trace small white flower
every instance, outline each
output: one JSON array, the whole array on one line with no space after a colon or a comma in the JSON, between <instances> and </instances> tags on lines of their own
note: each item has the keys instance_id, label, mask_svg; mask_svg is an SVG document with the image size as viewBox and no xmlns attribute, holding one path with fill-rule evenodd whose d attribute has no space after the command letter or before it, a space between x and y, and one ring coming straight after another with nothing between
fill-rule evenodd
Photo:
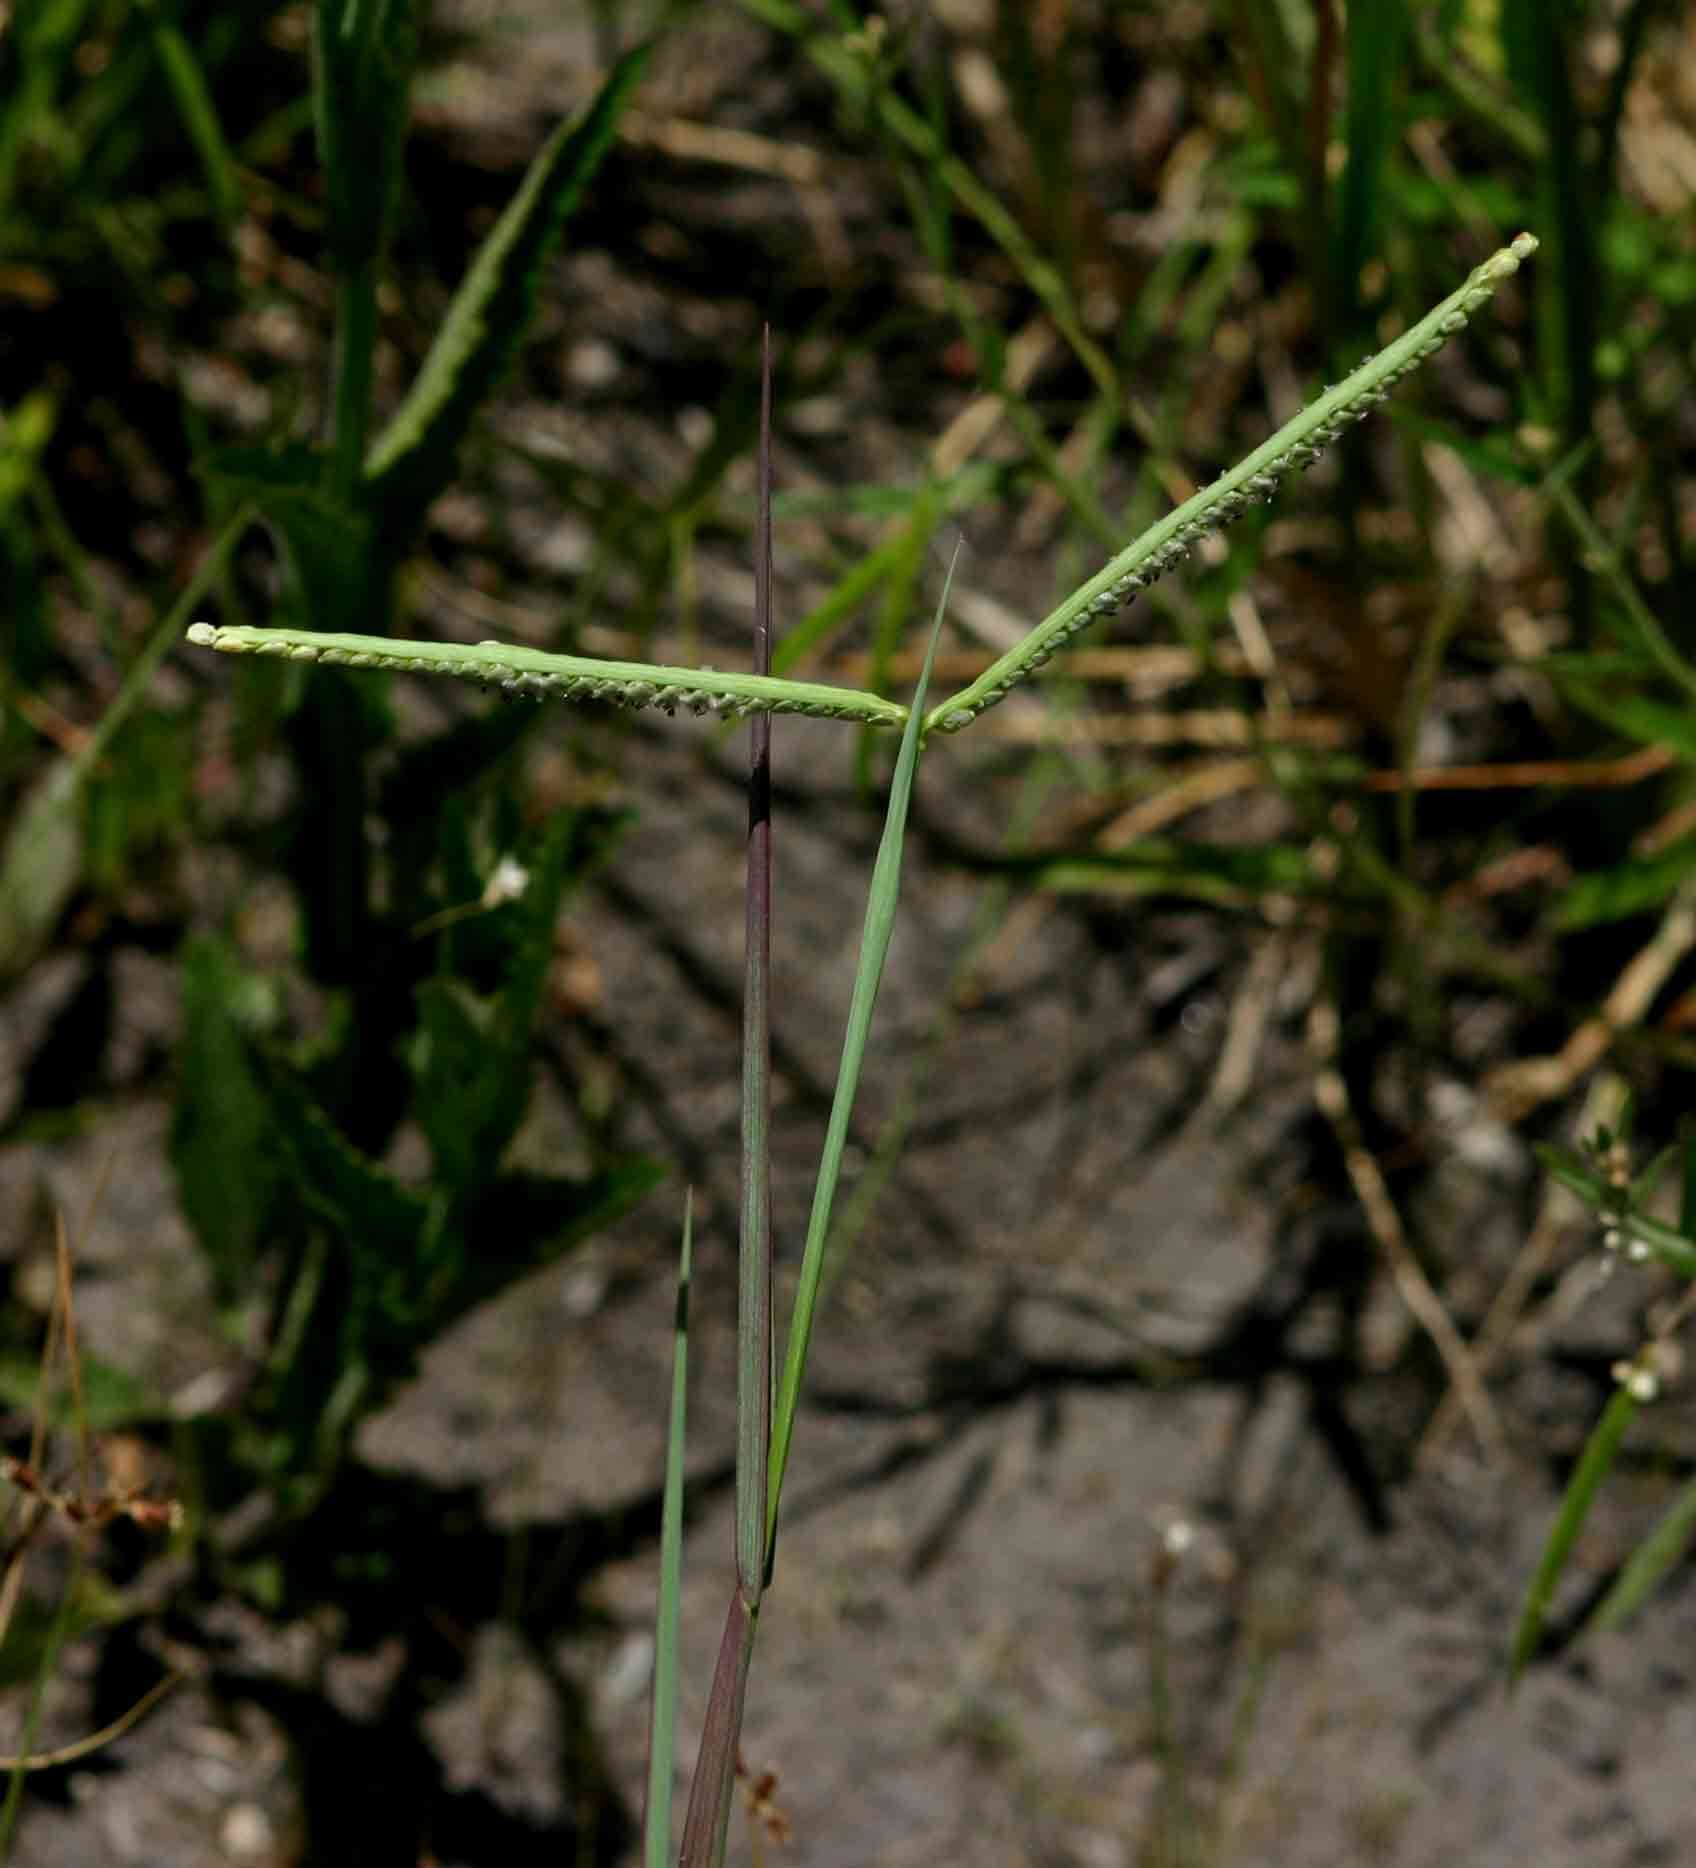
<instances>
[{"instance_id":1,"label":"small white flower","mask_svg":"<svg viewBox=\"0 0 1696 1868\"><path fill-rule=\"evenodd\" d=\"M1610 1374L1637 1402L1646 1404L1657 1399L1661 1391L1660 1378L1654 1368L1641 1361L1621 1361L1614 1364Z\"/></svg>"},{"instance_id":2,"label":"small white flower","mask_svg":"<svg viewBox=\"0 0 1696 1868\"><path fill-rule=\"evenodd\" d=\"M528 887L529 871L510 855L500 859L485 885L482 897L482 906L487 909L493 909L519 899Z\"/></svg>"}]
</instances>

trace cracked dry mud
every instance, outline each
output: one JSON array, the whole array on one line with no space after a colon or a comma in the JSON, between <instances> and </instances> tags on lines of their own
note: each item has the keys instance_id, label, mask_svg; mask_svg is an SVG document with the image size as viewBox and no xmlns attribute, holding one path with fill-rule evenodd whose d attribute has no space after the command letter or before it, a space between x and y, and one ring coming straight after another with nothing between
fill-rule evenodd
<instances>
[{"instance_id":1,"label":"cracked dry mud","mask_svg":"<svg viewBox=\"0 0 1696 1868\"><path fill-rule=\"evenodd\" d=\"M1222 1127L1198 1108L1242 957L1194 915L1135 908L1049 914L995 960L934 1066L895 1179L835 1277L750 1689L745 1750L794 1832L782 1858L808 1864L1464 1861L1617 1864L1683 1860L1696 1838L1689 1784L1691 1592L1674 1586L1630 1630L1535 1671L1511 1704L1500 1687L1504 1635L1555 1497L1537 1443L1574 1444L1595 1389L1533 1362L1501 1394L1520 1457L1494 1472L1465 1438L1409 1477L1414 1431L1438 1391L1344 1201L1283 1215L1301 1175L1302 1070L1293 1052L1245 1115ZM462 1671L416 1697L419 1768L490 1813L489 1835L539 1838L570 1814L607 1860L618 1818L581 1800L600 1772L633 1810L640 1781L677 1183L631 1221L467 1321L361 1440L363 1457L492 1528L441 1531L415 1553L445 1602L481 1599L490 1619L455 1636ZM594 1033L551 1034L602 1056L625 1141L679 1157L696 1184L700 1233L681 1729L691 1751L731 1571L733 1187L740 799L735 772L704 731L654 735L627 764L643 813L608 886L576 926L602 977ZM222 1693L192 1684L26 1826L29 1863L283 1861L298 1802L276 1723L237 1680L312 1682L354 1748L419 1652L398 1633L372 1653L337 1652L334 1626L274 1630L228 1610ZM780 735L778 1236L793 1243L803 1221L872 831L845 788L847 739L799 726ZM140 1105L88 1141L5 1152L13 1215L33 1177L64 1194L115 1151L117 1199L82 1266L82 1318L90 1344L170 1388L210 1365L196 1261L172 1218L158 1111ZM929 853L935 829L961 810L940 756L924 771L916 849L857 1134L869 1146L925 1031L982 888ZM1521 1195L1449 1165L1441 1192L1481 1276L1498 1278L1517 1244ZM1665 1488L1648 1472L1609 1488L1578 1556L1575 1594L1645 1526ZM493 1614L502 1589L555 1573L552 1632L521 1640ZM1576 1366L1627 1334L1615 1296L1577 1310L1559 1343ZM54 1737L88 1728L83 1661L55 1697ZM1165 1767L1150 1664L1158 1645L1183 1778ZM1158 1555L1181 1523L1192 1541L1160 1585ZM1355 1332L1387 1368L1355 1365Z\"/></svg>"}]
</instances>

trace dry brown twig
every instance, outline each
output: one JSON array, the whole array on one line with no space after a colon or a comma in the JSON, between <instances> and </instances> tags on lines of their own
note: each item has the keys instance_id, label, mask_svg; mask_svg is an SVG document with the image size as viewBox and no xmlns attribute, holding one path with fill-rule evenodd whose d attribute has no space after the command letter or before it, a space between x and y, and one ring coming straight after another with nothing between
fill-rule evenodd
<instances>
[{"instance_id":1,"label":"dry brown twig","mask_svg":"<svg viewBox=\"0 0 1696 1868\"><path fill-rule=\"evenodd\" d=\"M149 1497L141 1484L118 1484L110 1477L97 1491L94 1471L102 1453L89 1429L75 1314L72 1252L62 1213L56 1216L54 1293L42 1355L29 1457L0 1455L0 1474L26 1502L23 1521L6 1550L0 1582L0 1642L5 1638L21 1598L28 1552L43 1527L56 1520L66 1526L85 1554L93 1537L117 1519L126 1518L148 1531L176 1531L183 1519L179 1501ZM186 1675L174 1667L123 1714L100 1730L66 1746L36 1753L0 1754L0 1771L36 1771L73 1762L105 1747L129 1730ZM74 1418L77 1442L76 1481L69 1487L54 1484L45 1475L55 1370L62 1361ZM104 1170L94 1192L87 1224L91 1224L107 1179Z\"/></svg>"}]
</instances>

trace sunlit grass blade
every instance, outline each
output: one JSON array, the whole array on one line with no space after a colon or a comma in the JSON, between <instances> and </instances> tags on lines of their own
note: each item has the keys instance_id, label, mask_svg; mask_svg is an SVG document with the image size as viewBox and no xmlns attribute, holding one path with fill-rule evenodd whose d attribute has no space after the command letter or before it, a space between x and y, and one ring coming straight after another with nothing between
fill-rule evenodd
<instances>
[{"instance_id":1,"label":"sunlit grass blade","mask_svg":"<svg viewBox=\"0 0 1696 1868\"><path fill-rule=\"evenodd\" d=\"M1596 1428L1591 1434L1566 1489L1555 1522L1526 1595L1509 1650L1508 1663L1509 1685L1517 1682L1539 1647L1550 1602L1599 1488L1616 1459L1623 1437L1637 1415L1639 1403L1626 1387L1617 1389Z\"/></svg>"},{"instance_id":2,"label":"sunlit grass blade","mask_svg":"<svg viewBox=\"0 0 1696 1868\"><path fill-rule=\"evenodd\" d=\"M767 1568L773 1556L781 1492L821 1280L832 1211L850 1119L897 906L906 821L921 744L920 721L954 569L952 560L934 618L925 660L904 732L892 782L884 830L874 867L837 1082L823 1146L774 1417L766 1514Z\"/></svg>"},{"instance_id":3,"label":"sunlit grass blade","mask_svg":"<svg viewBox=\"0 0 1696 1868\"><path fill-rule=\"evenodd\" d=\"M772 1391L772 1265L770 1159L771 1059L770 949L772 913L771 733L769 716L756 716L750 723L748 825L745 901L745 962L740 1203L736 1497L736 1559L739 1585L750 1606L758 1605L765 1568L765 1480L769 1455ZM763 333L758 468L758 519L755 562L754 674L768 675L771 662L771 352L769 326Z\"/></svg>"},{"instance_id":4,"label":"sunlit grass blade","mask_svg":"<svg viewBox=\"0 0 1696 1868\"><path fill-rule=\"evenodd\" d=\"M906 528L855 563L808 614L789 631L774 658L774 669L780 674L801 662L840 626L848 622L876 589L895 572L904 555Z\"/></svg>"},{"instance_id":5,"label":"sunlit grass blade","mask_svg":"<svg viewBox=\"0 0 1696 1868\"><path fill-rule=\"evenodd\" d=\"M674 1317L673 1365L666 1463L662 1497L659 1591L656 1623L644 1837L644 1868L668 1868L672 1787L675 1769L675 1716L678 1670L678 1635L680 1614L684 1469L685 1465L689 1298L692 1261L692 1189L686 1198Z\"/></svg>"}]
</instances>

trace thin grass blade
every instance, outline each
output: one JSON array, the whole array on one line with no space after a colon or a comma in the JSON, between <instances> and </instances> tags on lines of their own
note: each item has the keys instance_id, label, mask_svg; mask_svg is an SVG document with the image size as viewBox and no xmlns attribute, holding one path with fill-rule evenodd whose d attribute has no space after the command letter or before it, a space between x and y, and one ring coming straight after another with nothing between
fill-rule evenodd
<instances>
[{"instance_id":1,"label":"thin grass blade","mask_svg":"<svg viewBox=\"0 0 1696 1868\"><path fill-rule=\"evenodd\" d=\"M1372 6L1349 6L1345 25L1348 77L1345 129L1347 157L1338 206L1334 275L1338 334L1347 332L1358 312L1361 272L1375 245L1378 226L1388 205L1383 177L1390 150L1400 138L1400 120L1394 105L1396 87L1404 70L1405 0L1379 0Z\"/></svg>"},{"instance_id":2,"label":"thin grass blade","mask_svg":"<svg viewBox=\"0 0 1696 1868\"><path fill-rule=\"evenodd\" d=\"M675 1716L678 1670L678 1636L680 1613L689 1303L692 1256L692 1189L686 1197L675 1307L673 1365L666 1463L662 1497L659 1592L656 1627L644 1834L644 1868L668 1868L672 1787L675 1768Z\"/></svg>"},{"instance_id":3,"label":"thin grass blade","mask_svg":"<svg viewBox=\"0 0 1696 1868\"><path fill-rule=\"evenodd\" d=\"M1585 1632L1616 1630L1624 1626L1663 1579L1680 1563L1696 1535L1696 1480L1684 1486L1643 1543L1633 1553L1612 1586L1585 1625Z\"/></svg>"},{"instance_id":4,"label":"thin grass blade","mask_svg":"<svg viewBox=\"0 0 1696 1868\"><path fill-rule=\"evenodd\" d=\"M202 559L188 585L146 641L98 723L76 752L57 761L39 782L0 845L0 981L22 972L42 951L83 873L83 816L86 787L110 743L146 694L157 668L224 571L230 549L252 521L252 510L245 508L231 519Z\"/></svg>"},{"instance_id":5,"label":"thin grass blade","mask_svg":"<svg viewBox=\"0 0 1696 1868\"><path fill-rule=\"evenodd\" d=\"M897 906L906 820L921 746L923 706L954 572L952 560L935 615L923 667L904 731L893 779L883 834L874 868L838 1077L821 1158L774 1417L766 1516L766 1563L768 1574L773 1559L780 1497L823 1270L831 1216L854 1101Z\"/></svg>"},{"instance_id":6,"label":"thin grass blade","mask_svg":"<svg viewBox=\"0 0 1696 1868\"><path fill-rule=\"evenodd\" d=\"M1565 1492L1555 1522L1523 1604L1508 1655L1509 1687L1516 1683L1537 1651L1553 1594L1599 1488L1616 1459L1623 1437L1637 1415L1639 1404L1627 1388L1618 1389L1590 1437Z\"/></svg>"},{"instance_id":7,"label":"thin grass blade","mask_svg":"<svg viewBox=\"0 0 1696 1868\"><path fill-rule=\"evenodd\" d=\"M156 1L149 8L154 48L177 106L178 112L204 172L215 216L225 235L232 235L246 208L235 160L227 142L207 81L182 30L162 15Z\"/></svg>"},{"instance_id":8,"label":"thin grass blade","mask_svg":"<svg viewBox=\"0 0 1696 1868\"><path fill-rule=\"evenodd\" d=\"M769 1142L771 1097L770 956L772 909L771 732L769 715L751 720L746 893L738 1339L738 1432L736 1474L736 1559L739 1585L749 1604L758 1607L765 1566L765 1487L769 1456L772 1392L772 1258ZM758 469L758 532L755 556L754 674L768 676L771 663L771 354L769 325L763 333Z\"/></svg>"}]
</instances>

